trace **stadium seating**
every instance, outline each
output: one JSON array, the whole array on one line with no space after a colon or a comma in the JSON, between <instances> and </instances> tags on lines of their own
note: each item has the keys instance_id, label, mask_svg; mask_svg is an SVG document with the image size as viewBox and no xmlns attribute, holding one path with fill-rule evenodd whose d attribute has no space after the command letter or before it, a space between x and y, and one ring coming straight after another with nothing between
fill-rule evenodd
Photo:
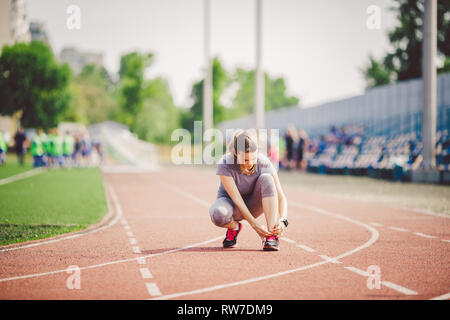
<instances>
[{"instance_id":1,"label":"stadium seating","mask_svg":"<svg viewBox=\"0 0 450 320\"><path fill-rule=\"evenodd\" d=\"M364 132L354 133L341 127L342 132L350 132L343 136L336 133L334 127L330 133L320 138L314 138L309 141L309 145L305 152L305 158L307 162L307 170L311 172L334 174L367 175L373 177L385 179L407 181L409 176L408 171L422 168L423 164L421 139L414 133L399 134L391 136L384 135L372 136ZM436 135L436 165L438 170L449 171L450 167L450 138L447 130L439 130ZM318 145L326 140L326 147L319 150Z\"/></svg>"}]
</instances>

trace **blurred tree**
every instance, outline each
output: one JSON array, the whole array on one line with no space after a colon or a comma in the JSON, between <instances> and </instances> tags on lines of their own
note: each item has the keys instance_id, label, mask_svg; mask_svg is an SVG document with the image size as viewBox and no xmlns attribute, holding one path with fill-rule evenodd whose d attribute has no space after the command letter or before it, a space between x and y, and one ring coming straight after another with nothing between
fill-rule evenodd
<instances>
[{"instance_id":1,"label":"blurred tree","mask_svg":"<svg viewBox=\"0 0 450 320\"><path fill-rule=\"evenodd\" d=\"M121 110L120 121L128 125L133 132L136 128L136 119L142 108L143 101L144 75L145 71L152 63L153 54L143 54L136 52L132 52L121 57L119 74L120 78L119 91L119 103Z\"/></svg>"},{"instance_id":2,"label":"blurred tree","mask_svg":"<svg viewBox=\"0 0 450 320\"><path fill-rule=\"evenodd\" d=\"M169 86L166 80L161 78L156 78L147 82L143 94L144 97L142 109L138 114L136 121L136 134L142 139L158 143L169 143L172 131L179 126L179 109L174 105L172 96L170 92Z\"/></svg>"},{"instance_id":3,"label":"blurred tree","mask_svg":"<svg viewBox=\"0 0 450 320\"><path fill-rule=\"evenodd\" d=\"M239 88L234 99L232 107L229 111L229 119L241 117L253 113L254 105L254 92L255 74L254 70L246 70L238 67L232 80L238 83ZM294 96L288 96L286 93L286 86L283 78L277 78L273 79L265 72L265 110L269 111L289 106L297 105L299 103L299 99Z\"/></svg>"},{"instance_id":4,"label":"blurred tree","mask_svg":"<svg viewBox=\"0 0 450 320\"><path fill-rule=\"evenodd\" d=\"M393 81L394 73L392 70L386 68L383 63L376 61L374 57L370 56L370 64L368 68L362 71L364 75L366 82L366 88L376 87L375 86L388 84Z\"/></svg>"},{"instance_id":5,"label":"blurred tree","mask_svg":"<svg viewBox=\"0 0 450 320\"><path fill-rule=\"evenodd\" d=\"M118 112L118 106L114 96L114 86L106 69L92 64L84 65L82 72L73 80L71 87L74 99L66 115L66 120L76 121L88 124L104 121L110 119L114 119Z\"/></svg>"},{"instance_id":6,"label":"blurred tree","mask_svg":"<svg viewBox=\"0 0 450 320\"><path fill-rule=\"evenodd\" d=\"M71 97L69 86L71 75L71 70L67 64L61 65L56 61L50 48L42 42L33 42L29 43L17 43L11 46L3 46L0 58L0 114L11 115L22 109L21 124L26 127L40 127L47 128L56 126L63 117L70 103Z\"/></svg>"},{"instance_id":7,"label":"blurred tree","mask_svg":"<svg viewBox=\"0 0 450 320\"><path fill-rule=\"evenodd\" d=\"M362 70L367 82L367 87L371 87L385 84L388 77L389 83L395 80L404 80L421 77L422 73L422 52L423 30L424 0L395 0L395 5L390 9L397 12L397 19L398 23L397 27L388 34L389 40L392 46L392 51L386 54L384 58L379 61L374 61L371 56L369 66ZM443 67L438 69L438 72L446 72L450 71L450 67L448 60L450 53L450 0L441 0L437 2L437 23L438 35L437 40L438 54L444 62ZM389 77L379 76L384 73L389 75Z\"/></svg>"},{"instance_id":8,"label":"blurred tree","mask_svg":"<svg viewBox=\"0 0 450 320\"><path fill-rule=\"evenodd\" d=\"M212 75L213 73L213 119L214 125L226 119L226 115L227 111L225 106L221 103L220 98L230 81L229 76L219 59L217 57L213 59ZM191 97L193 100L193 104L191 108L182 112L181 117L181 126L186 129L192 132L194 127L194 121L203 121L203 80L194 83L192 88Z\"/></svg>"}]
</instances>

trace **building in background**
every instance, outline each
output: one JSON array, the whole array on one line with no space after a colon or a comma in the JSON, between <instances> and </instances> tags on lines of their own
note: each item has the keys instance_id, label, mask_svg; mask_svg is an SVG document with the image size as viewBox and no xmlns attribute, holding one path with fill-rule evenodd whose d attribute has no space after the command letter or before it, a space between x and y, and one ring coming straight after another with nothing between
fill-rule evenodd
<instances>
[{"instance_id":1,"label":"building in background","mask_svg":"<svg viewBox=\"0 0 450 320\"><path fill-rule=\"evenodd\" d=\"M7 44L11 45L16 42L29 42L31 39L27 14L27 0L0 0L0 48Z\"/></svg>"},{"instance_id":2,"label":"building in background","mask_svg":"<svg viewBox=\"0 0 450 320\"><path fill-rule=\"evenodd\" d=\"M39 21L31 21L29 25L29 29L31 37L31 41L40 41L46 44L50 47L51 47L47 32L46 31L44 23Z\"/></svg>"},{"instance_id":3,"label":"building in background","mask_svg":"<svg viewBox=\"0 0 450 320\"><path fill-rule=\"evenodd\" d=\"M103 54L101 53L81 51L74 47L67 47L62 49L59 57L61 62L69 64L75 74L79 74L83 68L87 64L94 64L99 66L103 66Z\"/></svg>"}]
</instances>

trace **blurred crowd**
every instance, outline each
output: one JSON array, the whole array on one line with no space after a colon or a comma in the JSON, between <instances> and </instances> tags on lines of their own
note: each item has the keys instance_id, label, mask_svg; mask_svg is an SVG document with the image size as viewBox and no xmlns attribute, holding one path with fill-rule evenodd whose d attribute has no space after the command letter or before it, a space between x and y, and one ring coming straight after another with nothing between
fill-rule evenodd
<instances>
[{"instance_id":1,"label":"blurred crowd","mask_svg":"<svg viewBox=\"0 0 450 320\"><path fill-rule=\"evenodd\" d=\"M277 167L284 170L302 170L321 167L332 169L358 169L363 168L392 169L400 167L405 170L420 168L423 164L422 149L422 144L419 138L414 133L400 134L393 137L383 136L372 136L365 134L363 125L351 125L339 127L332 126L328 133L313 137L309 137L303 129L298 130L291 123L279 143L279 158L277 158L277 150L270 148L268 154L273 163L277 162ZM450 140L447 129L436 133L436 165L439 170L449 170L450 160Z\"/></svg>"},{"instance_id":2,"label":"blurred crowd","mask_svg":"<svg viewBox=\"0 0 450 320\"><path fill-rule=\"evenodd\" d=\"M90 135L77 132L71 132L67 131L61 134L57 128L49 129L47 133L42 129L39 129L35 132L27 134L22 126L20 127L14 136L14 147L18 163L24 165L26 155L29 151L33 159L33 167L63 168L78 167L90 167L94 166L103 160L103 152L101 143L97 141L93 141ZM5 165L5 158L8 148L8 144L3 133L0 131L0 165Z\"/></svg>"}]
</instances>

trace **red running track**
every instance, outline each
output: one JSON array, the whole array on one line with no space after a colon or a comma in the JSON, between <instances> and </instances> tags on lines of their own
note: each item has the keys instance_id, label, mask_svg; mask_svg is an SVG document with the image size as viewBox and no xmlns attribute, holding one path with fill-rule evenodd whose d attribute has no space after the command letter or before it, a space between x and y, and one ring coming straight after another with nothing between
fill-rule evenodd
<instances>
[{"instance_id":1,"label":"red running track","mask_svg":"<svg viewBox=\"0 0 450 320\"><path fill-rule=\"evenodd\" d=\"M281 250L277 252L264 252L259 238L247 223L239 236L237 248L225 250L220 246L226 230L214 226L209 219L208 206L215 198L219 181L214 171L198 169L175 167L156 173L123 174L119 173L104 175L113 218L111 226L73 238L61 237L49 243L45 241L33 242L33 246L16 245L0 248L0 299L337 299L450 299L450 219L382 205L321 195L298 190L294 187L284 186L288 202L289 226L280 244ZM78 272L67 273L69 266L79 267ZM79 288L72 281L77 276ZM380 271L372 275L371 270Z\"/></svg>"}]
</instances>

